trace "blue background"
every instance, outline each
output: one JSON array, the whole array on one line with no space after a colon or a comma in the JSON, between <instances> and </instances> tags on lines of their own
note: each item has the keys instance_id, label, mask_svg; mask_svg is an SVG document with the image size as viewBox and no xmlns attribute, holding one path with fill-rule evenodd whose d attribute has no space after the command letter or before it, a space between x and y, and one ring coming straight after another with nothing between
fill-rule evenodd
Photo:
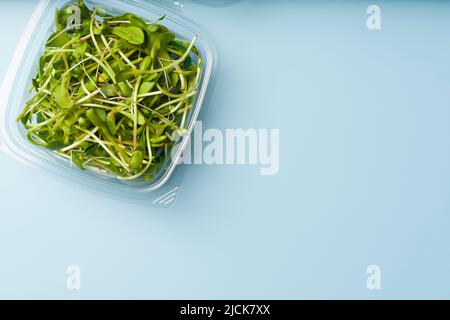
<instances>
[{"instance_id":1,"label":"blue background","mask_svg":"<svg viewBox=\"0 0 450 320\"><path fill-rule=\"evenodd\" d=\"M450 76L450 3L442 1L244 1L222 8L204 7L188 2L182 12L208 29L217 44L220 62L214 95L202 117L204 128L280 128L280 173L275 176L260 176L257 166L189 166L175 207L168 210L135 206L101 197L64 184L0 154L0 298L268 298L450 298L450 98L449 94ZM4 76L21 32L35 5L35 1L1 1L0 24L2 39L0 54L0 78ZM366 26L366 9L369 4L379 4L382 15L382 31L369 31ZM374 263L382 269L382 290L371 291L366 288L366 268ZM66 267L74 264L82 267L81 291L69 291L66 287Z\"/></svg>"}]
</instances>

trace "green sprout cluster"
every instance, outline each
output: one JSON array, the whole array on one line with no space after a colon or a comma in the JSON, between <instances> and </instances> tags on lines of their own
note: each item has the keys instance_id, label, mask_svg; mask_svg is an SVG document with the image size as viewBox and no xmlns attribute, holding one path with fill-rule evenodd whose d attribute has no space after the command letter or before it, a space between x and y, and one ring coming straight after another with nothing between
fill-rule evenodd
<instances>
[{"instance_id":1,"label":"green sprout cluster","mask_svg":"<svg viewBox=\"0 0 450 320\"><path fill-rule=\"evenodd\" d=\"M168 157L175 142L173 137L186 134L187 116L197 93L202 66L202 60L195 46L196 36L189 43L181 40L160 23L163 17L152 23L130 13L113 16L97 8L89 9L82 0L76 4L79 9L80 24L67 24L73 14L73 7L68 6L56 11L56 32L51 35L45 45L45 51L40 58L36 77L32 81L34 95L26 104L18 119L27 130L28 139L33 143L51 149L83 170L88 167L115 175L118 179L131 180L142 178L151 180Z\"/></svg>"}]
</instances>

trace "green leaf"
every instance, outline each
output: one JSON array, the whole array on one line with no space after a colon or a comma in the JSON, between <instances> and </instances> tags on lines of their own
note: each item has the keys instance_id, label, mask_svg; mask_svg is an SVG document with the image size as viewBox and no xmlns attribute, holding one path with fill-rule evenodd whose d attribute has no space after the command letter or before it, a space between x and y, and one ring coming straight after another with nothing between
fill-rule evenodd
<instances>
[{"instance_id":1,"label":"green leaf","mask_svg":"<svg viewBox=\"0 0 450 320\"><path fill-rule=\"evenodd\" d=\"M103 123L107 122L106 121L106 111L104 109L96 108L95 111L98 117L102 122Z\"/></svg>"},{"instance_id":2,"label":"green leaf","mask_svg":"<svg viewBox=\"0 0 450 320\"><path fill-rule=\"evenodd\" d=\"M143 125L144 125L146 121L144 116L143 115L139 110L138 113L138 124L142 126Z\"/></svg>"},{"instance_id":3,"label":"green leaf","mask_svg":"<svg viewBox=\"0 0 450 320\"><path fill-rule=\"evenodd\" d=\"M127 27L121 26L113 28L113 34L114 34L123 39L129 42L129 43L139 45L144 43L145 37L143 30L135 26L129 26Z\"/></svg>"},{"instance_id":4,"label":"green leaf","mask_svg":"<svg viewBox=\"0 0 450 320\"><path fill-rule=\"evenodd\" d=\"M65 145L63 140L59 140L55 139L56 140L52 140L48 141L47 145L49 149L53 150L57 150L63 148Z\"/></svg>"},{"instance_id":5,"label":"green leaf","mask_svg":"<svg viewBox=\"0 0 450 320\"><path fill-rule=\"evenodd\" d=\"M89 109L86 113L87 118L97 127L99 128L103 128L104 126L104 122L99 118L95 109Z\"/></svg>"},{"instance_id":6,"label":"green leaf","mask_svg":"<svg viewBox=\"0 0 450 320\"><path fill-rule=\"evenodd\" d=\"M46 44L47 47L58 47L58 48L63 46L68 42L70 41L70 38L68 34L64 32L55 32L50 36L48 41Z\"/></svg>"},{"instance_id":7,"label":"green leaf","mask_svg":"<svg viewBox=\"0 0 450 320\"><path fill-rule=\"evenodd\" d=\"M133 154L129 165L131 169L137 169L141 166L144 159L144 155L142 151L138 150L136 150Z\"/></svg>"},{"instance_id":8,"label":"green leaf","mask_svg":"<svg viewBox=\"0 0 450 320\"><path fill-rule=\"evenodd\" d=\"M79 154L75 152L72 152L72 156L71 157L72 163L74 163L79 169L84 170L85 170L84 166L83 165L82 156Z\"/></svg>"},{"instance_id":9,"label":"green leaf","mask_svg":"<svg viewBox=\"0 0 450 320\"><path fill-rule=\"evenodd\" d=\"M57 86L56 87L53 93L55 98L55 100L58 106L62 108L69 108L73 106L73 102L70 96L68 89L62 84L61 84Z\"/></svg>"},{"instance_id":10,"label":"green leaf","mask_svg":"<svg viewBox=\"0 0 450 320\"><path fill-rule=\"evenodd\" d=\"M113 135L115 135L117 131L116 126L115 117L114 112L110 112L107 116L106 121L106 125L108 129L109 132Z\"/></svg>"},{"instance_id":11,"label":"green leaf","mask_svg":"<svg viewBox=\"0 0 450 320\"><path fill-rule=\"evenodd\" d=\"M117 96L117 87L113 84L106 84L101 87L101 90L103 94L109 97Z\"/></svg>"},{"instance_id":12,"label":"green leaf","mask_svg":"<svg viewBox=\"0 0 450 320\"><path fill-rule=\"evenodd\" d=\"M129 20L132 25L144 30L147 28L147 25L144 19L141 18L136 16L137 15L130 15Z\"/></svg>"},{"instance_id":13,"label":"green leaf","mask_svg":"<svg viewBox=\"0 0 450 320\"><path fill-rule=\"evenodd\" d=\"M157 32L159 30L160 26L161 25L155 24L151 24L147 26L146 31L150 33Z\"/></svg>"},{"instance_id":14,"label":"green leaf","mask_svg":"<svg viewBox=\"0 0 450 320\"><path fill-rule=\"evenodd\" d=\"M127 80L131 80L135 77L135 73L130 69L126 69L128 70L124 70L116 74L116 81L121 82L123 82Z\"/></svg>"},{"instance_id":15,"label":"green leaf","mask_svg":"<svg viewBox=\"0 0 450 320\"><path fill-rule=\"evenodd\" d=\"M128 84L124 82L119 82L118 84L120 91L121 92L123 96L127 97L131 97L132 93L132 91Z\"/></svg>"},{"instance_id":16,"label":"green leaf","mask_svg":"<svg viewBox=\"0 0 450 320\"><path fill-rule=\"evenodd\" d=\"M84 44L78 45L75 49L75 54L77 58L79 58L83 57L86 52L88 48L88 44L86 43L82 43Z\"/></svg>"},{"instance_id":17,"label":"green leaf","mask_svg":"<svg viewBox=\"0 0 450 320\"><path fill-rule=\"evenodd\" d=\"M140 95L148 93L154 88L155 84L155 82L151 81L153 82L143 82L140 87L139 90L138 94Z\"/></svg>"},{"instance_id":18,"label":"green leaf","mask_svg":"<svg viewBox=\"0 0 450 320\"><path fill-rule=\"evenodd\" d=\"M168 46L169 43L175 39L175 35L173 33L169 32L155 32L150 35L151 54L153 58L155 56L157 51L161 49L166 50Z\"/></svg>"},{"instance_id":19,"label":"green leaf","mask_svg":"<svg viewBox=\"0 0 450 320\"><path fill-rule=\"evenodd\" d=\"M150 66L152 62L153 59L149 56L146 56L142 61L139 66L139 71L143 71L147 70Z\"/></svg>"}]
</instances>

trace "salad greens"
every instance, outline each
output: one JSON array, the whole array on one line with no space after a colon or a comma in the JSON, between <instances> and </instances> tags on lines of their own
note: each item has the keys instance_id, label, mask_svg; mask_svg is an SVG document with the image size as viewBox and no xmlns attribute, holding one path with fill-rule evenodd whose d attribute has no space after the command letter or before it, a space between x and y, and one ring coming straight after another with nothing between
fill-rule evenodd
<instances>
[{"instance_id":1,"label":"salad greens","mask_svg":"<svg viewBox=\"0 0 450 320\"><path fill-rule=\"evenodd\" d=\"M50 149L82 169L91 168L116 175L118 179L129 180L141 178L151 180L168 157L176 135L185 135L187 116L198 88L202 67L202 60L195 46L196 36L189 42L182 41L160 23L165 17L151 23L131 13L113 16L97 8L88 8L82 0L78 0L76 4L79 11L79 24L69 24L73 16L73 4L56 11L56 32L51 35L45 45L45 51L40 58L36 76L32 81L34 95L26 104L18 119L27 130L28 139L33 143Z\"/></svg>"}]
</instances>

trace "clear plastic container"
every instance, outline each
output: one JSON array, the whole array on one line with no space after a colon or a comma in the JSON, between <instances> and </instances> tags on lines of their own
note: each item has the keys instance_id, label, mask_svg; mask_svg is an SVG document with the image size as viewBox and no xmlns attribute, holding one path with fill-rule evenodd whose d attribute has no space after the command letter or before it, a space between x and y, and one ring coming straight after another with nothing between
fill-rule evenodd
<instances>
[{"instance_id":1,"label":"clear plastic container","mask_svg":"<svg viewBox=\"0 0 450 320\"><path fill-rule=\"evenodd\" d=\"M203 60L204 66L201 77L199 91L193 103L193 107L188 116L187 127L188 133L176 146L170 157L152 181L125 182L93 170L80 170L48 149L31 144L26 137L26 130L15 120L31 95L28 91L31 85L31 81L36 72L39 58L43 52L45 42L55 28L54 16L56 8L60 8L72 1L64 0L56 1L50 0L39 1L16 50L14 57L1 88L0 95L0 149L15 158L27 164L36 167L53 176L91 191L122 200L144 205L163 207L169 207L175 202L176 196L181 186L183 166L178 165L183 151L186 147L199 113L207 98L216 63L215 49L206 31L195 23L182 16L179 9L183 2L132 0L85 0L86 4L91 7L95 6L103 9L112 14L120 14L126 12L134 13L150 21L155 20L163 15L167 16L162 23L180 38L189 41L197 34L196 46Z\"/></svg>"}]
</instances>

